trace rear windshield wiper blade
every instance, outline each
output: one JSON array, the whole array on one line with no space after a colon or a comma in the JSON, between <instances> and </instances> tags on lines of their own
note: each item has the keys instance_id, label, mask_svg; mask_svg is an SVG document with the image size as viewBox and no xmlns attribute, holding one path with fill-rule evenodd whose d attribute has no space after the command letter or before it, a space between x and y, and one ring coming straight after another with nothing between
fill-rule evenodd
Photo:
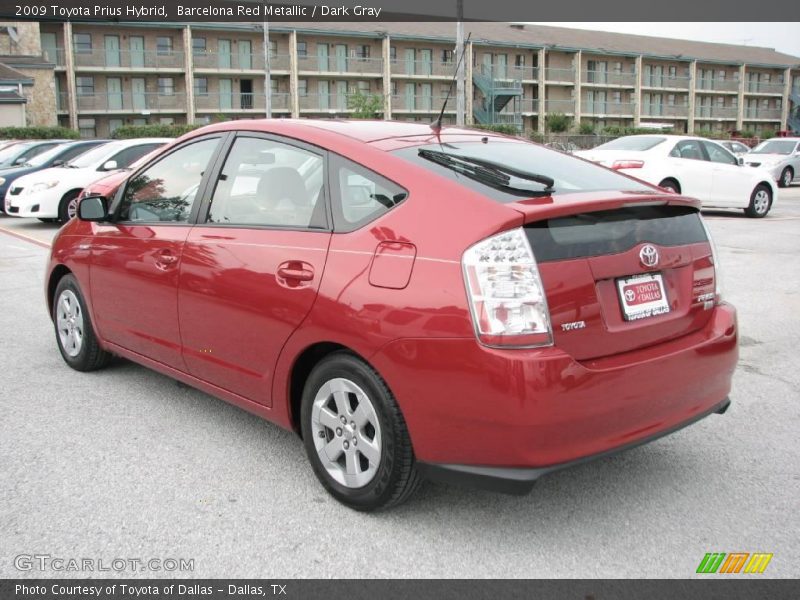
<instances>
[{"instance_id":1,"label":"rear windshield wiper blade","mask_svg":"<svg viewBox=\"0 0 800 600\"><path fill-rule=\"evenodd\" d=\"M468 176L472 176L491 185L496 185L525 194L548 195L552 192L555 181L548 176L522 171L497 163L474 157L450 154L434 150L420 149L417 155L462 173ZM546 189L539 191L520 188L511 184L511 176L516 178L534 182L544 185Z\"/></svg>"}]
</instances>

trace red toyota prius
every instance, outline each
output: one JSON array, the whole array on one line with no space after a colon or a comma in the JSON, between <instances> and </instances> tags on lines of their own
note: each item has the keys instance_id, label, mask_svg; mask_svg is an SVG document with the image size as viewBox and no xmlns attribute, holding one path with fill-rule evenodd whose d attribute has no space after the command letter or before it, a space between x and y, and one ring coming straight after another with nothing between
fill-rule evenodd
<instances>
[{"instance_id":1,"label":"red toyota prius","mask_svg":"<svg viewBox=\"0 0 800 600\"><path fill-rule=\"evenodd\" d=\"M407 123L322 120L231 121L203 128L182 137L129 175L112 198L85 197L76 218L61 230L54 242L46 280L46 297L60 351L67 364L79 371L99 369L115 354L157 370L299 433L317 478L336 499L358 510L385 508L408 499L423 477L519 493L528 491L541 474L652 440L726 408L738 354L736 310L720 298L715 252L695 200L670 193L593 164L522 140L478 131Z\"/></svg>"}]
</instances>

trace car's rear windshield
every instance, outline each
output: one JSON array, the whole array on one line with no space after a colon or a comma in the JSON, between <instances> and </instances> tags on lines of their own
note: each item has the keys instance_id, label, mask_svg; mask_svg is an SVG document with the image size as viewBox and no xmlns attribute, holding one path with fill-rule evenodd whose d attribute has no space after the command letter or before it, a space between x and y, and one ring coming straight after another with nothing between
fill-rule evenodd
<instances>
[{"instance_id":1,"label":"car's rear windshield","mask_svg":"<svg viewBox=\"0 0 800 600\"><path fill-rule=\"evenodd\" d=\"M757 154L778 154L787 155L792 153L797 142L788 140L773 140L769 141L763 142L754 148L750 153Z\"/></svg>"},{"instance_id":2,"label":"car's rear windshield","mask_svg":"<svg viewBox=\"0 0 800 600\"><path fill-rule=\"evenodd\" d=\"M664 142L667 138L660 136L630 136L618 138L600 145L594 148L594 150L608 150L631 151L647 151Z\"/></svg>"},{"instance_id":3,"label":"car's rear windshield","mask_svg":"<svg viewBox=\"0 0 800 600\"><path fill-rule=\"evenodd\" d=\"M593 191L631 191L652 192L653 188L642 182L638 182L592 163L529 142L510 140L501 140L489 138L487 142L475 141L417 146L394 151L399 156L431 171L455 181L500 202L512 202L520 200L528 191L532 195L541 195L547 192L554 194ZM555 182L550 191L545 184L522 178L511 176L510 181L513 191L490 185L421 156L419 150L427 150L452 156L486 161L528 174L532 173L550 178Z\"/></svg>"}]
</instances>

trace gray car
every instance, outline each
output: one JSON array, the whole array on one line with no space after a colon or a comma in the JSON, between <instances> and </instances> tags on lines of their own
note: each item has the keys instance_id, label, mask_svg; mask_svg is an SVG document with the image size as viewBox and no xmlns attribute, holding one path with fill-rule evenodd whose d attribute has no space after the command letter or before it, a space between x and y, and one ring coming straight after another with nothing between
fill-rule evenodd
<instances>
[{"instance_id":1,"label":"gray car","mask_svg":"<svg viewBox=\"0 0 800 600\"><path fill-rule=\"evenodd\" d=\"M793 181L800 181L800 138L795 137L777 138L764 141L750 151L744 158L745 163L750 166L763 168L769 171L780 187L788 187Z\"/></svg>"}]
</instances>

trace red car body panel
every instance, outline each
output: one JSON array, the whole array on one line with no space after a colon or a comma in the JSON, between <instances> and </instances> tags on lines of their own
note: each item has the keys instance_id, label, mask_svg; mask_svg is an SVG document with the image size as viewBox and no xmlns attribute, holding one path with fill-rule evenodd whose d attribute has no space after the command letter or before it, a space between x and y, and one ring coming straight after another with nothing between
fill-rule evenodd
<instances>
[{"instance_id":1,"label":"red car body panel","mask_svg":"<svg viewBox=\"0 0 800 600\"><path fill-rule=\"evenodd\" d=\"M713 292L713 269L709 244L663 248L664 278L672 312L641 322L624 322L617 311L613 278L638 272L637 249L596 258L540 264L540 272L548 294L555 346L536 349L495 349L480 345L474 333L461 266L464 249L488 236L539 219L648 202L699 207L699 202L653 189L652 194L576 193L501 204L386 151L438 140L413 124L356 123L352 124L273 120L231 122L208 127L183 139L213 131L256 130L296 138L347 157L408 189L408 200L364 227L348 233L189 226L179 227L129 226L71 220L54 241L48 276L65 267L79 278L99 337L105 348L197 387L290 429L298 426L291 402L292 371L303 352L321 342L346 347L374 366L394 393L404 414L418 460L430 463L535 467L563 463L642 440L713 410L727 397L738 354L734 308L722 303L709 310L698 298ZM444 130L442 141L474 140L495 134ZM586 320L586 331L561 331L561 324Z\"/></svg>"}]
</instances>

